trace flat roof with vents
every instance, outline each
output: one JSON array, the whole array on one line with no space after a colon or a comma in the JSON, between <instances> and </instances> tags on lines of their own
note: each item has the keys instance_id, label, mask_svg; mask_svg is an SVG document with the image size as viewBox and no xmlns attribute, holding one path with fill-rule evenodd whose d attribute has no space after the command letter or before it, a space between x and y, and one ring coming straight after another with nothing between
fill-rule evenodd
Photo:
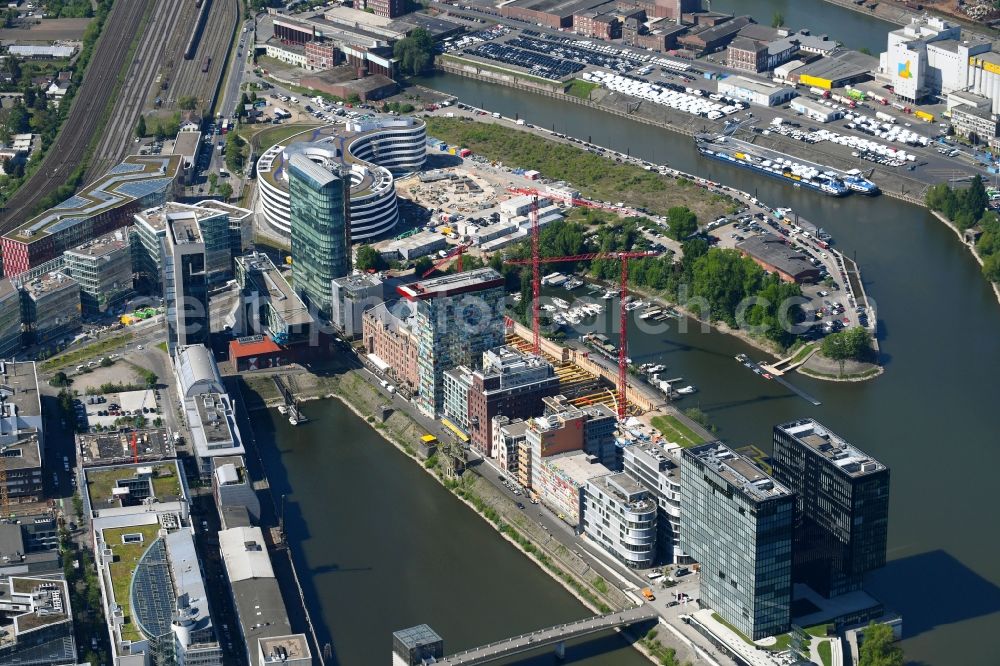
<instances>
[{"instance_id":1,"label":"flat roof with vents","mask_svg":"<svg viewBox=\"0 0 1000 666\"><path fill-rule=\"evenodd\" d=\"M859 477L885 470L886 466L829 430L815 419L804 419L776 426L776 430L784 432L812 452L850 477Z\"/></svg>"}]
</instances>

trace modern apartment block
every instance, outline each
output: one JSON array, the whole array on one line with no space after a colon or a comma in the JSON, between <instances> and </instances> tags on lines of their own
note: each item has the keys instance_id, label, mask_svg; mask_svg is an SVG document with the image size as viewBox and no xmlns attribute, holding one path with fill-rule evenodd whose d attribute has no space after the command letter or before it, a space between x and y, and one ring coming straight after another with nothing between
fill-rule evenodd
<instances>
[{"instance_id":1,"label":"modern apartment block","mask_svg":"<svg viewBox=\"0 0 1000 666\"><path fill-rule=\"evenodd\" d=\"M584 533L629 568L649 568L656 562L657 530L657 504L650 492L625 473L614 473L592 478L588 481L583 498L582 524Z\"/></svg>"},{"instance_id":2,"label":"modern apartment block","mask_svg":"<svg viewBox=\"0 0 1000 666\"><path fill-rule=\"evenodd\" d=\"M36 576L28 575L0 576L0 663L11 666L45 666L78 664L68 584L62 574Z\"/></svg>"},{"instance_id":3,"label":"modern apartment block","mask_svg":"<svg viewBox=\"0 0 1000 666\"><path fill-rule=\"evenodd\" d=\"M239 331L238 335L267 335L277 344L287 346L308 342L312 336L315 320L308 310L306 305L267 255L254 252L235 258L236 280L242 291L243 299L239 318L233 327L234 332Z\"/></svg>"},{"instance_id":4,"label":"modern apartment block","mask_svg":"<svg viewBox=\"0 0 1000 666\"><path fill-rule=\"evenodd\" d=\"M701 565L701 603L715 610L723 619L753 641L789 631L792 593L792 546L795 494L764 473L749 460L720 443L710 443L683 450L681 461L682 485L680 547Z\"/></svg>"},{"instance_id":5,"label":"modern apartment block","mask_svg":"<svg viewBox=\"0 0 1000 666\"><path fill-rule=\"evenodd\" d=\"M796 583L803 583L827 597L860 590L866 573L880 568L885 565L888 525L890 472L887 467L835 434L811 418L774 426L773 477L798 494L793 565L793 578Z\"/></svg>"},{"instance_id":6,"label":"modern apartment block","mask_svg":"<svg viewBox=\"0 0 1000 666\"><path fill-rule=\"evenodd\" d=\"M23 312L21 291L7 278L0 280L0 358L11 358L22 349L23 323Z\"/></svg>"},{"instance_id":7,"label":"modern apartment block","mask_svg":"<svg viewBox=\"0 0 1000 666\"><path fill-rule=\"evenodd\" d=\"M559 390L559 380L551 363L539 356L524 354L511 347L504 346L483 353L483 369L472 372L468 401L468 416L472 445L486 456L493 457L492 443L493 439L492 426L493 418L500 414L513 418L526 418L542 414L544 410L543 398L557 395Z\"/></svg>"},{"instance_id":8,"label":"modern apartment block","mask_svg":"<svg viewBox=\"0 0 1000 666\"><path fill-rule=\"evenodd\" d=\"M331 283L332 311L331 322L346 339L353 339L361 336L363 327L362 318L364 312L384 302L384 292L383 281L378 275L356 274L333 279Z\"/></svg>"},{"instance_id":9,"label":"modern apartment block","mask_svg":"<svg viewBox=\"0 0 1000 666\"><path fill-rule=\"evenodd\" d=\"M404 387L411 394L416 394L420 381L418 362L418 342L415 329L416 320L414 304L404 299L397 299L396 301L384 303L364 312L362 316L362 335L364 346L369 358L374 362L381 363L380 368Z\"/></svg>"},{"instance_id":10,"label":"modern apartment block","mask_svg":"<svg viewBox=\"0 0 1000 666\"><path fill-rule=\"evenodd\" d=\"M614 413L601 405L578 408L570 406L562 395L543 399L546 406L546 416L529 419L524 444L519 447L517 467L518 480L525 488L536 488L545 458L566 452L579 451L589 457L590 461L600 463L609 470L615 469L614 434L616 419ZM611 464L604 462L610 459Z\"/></svg>"},{"instance_id":11,"label":"modern apartment block","mask_svg":"<svg viewBox=\"0 0 1000 666\"><path fill-rule=\"evenodd\" d=\"M86 316L98 316L116 307L126 300L133 293L133 280L132 253L127 234L124 230L118 230L86 243L64 253L64 271L80 284L81 312Z\"/></svg>"},{"instance_id":12,"label":"modern apartment block","mask_svg":"<svg viewBox=\"0 0 1000 666\"><path fill-rule=\"evenodd\" d=\"M595 457L600 463L613 470L620 470L616 441L617 416L614 411L602 404L579 407L574 406L564 395L543 398L545 414L563 420L576 418L582 414L584 418L582 434L584 452Z\"/></svg>"},{"instance_id":13,"label":"modern apartment block","mask_svg":"<svg viewBox=\"0 0 1000 666\"><path fill-rule=\"evenodd\" d=\"M302 154L294 154L286 167L289 178L291 245L295 289L307 304L325 319L329 319L332 312L331 283L333 279L347 275L350 271L350 219L349 202L351 181L349 175L332 162L326 169Z\"/></svg>"},{"instance_id":14,"label":"modern apartment block","mask_svg":"<svg viewBox=\"0 0 1000 666\"><path fill-rule=\"evenodd\" d=\"M493 417L491 426L492 438L492 454L501 470L513 476L518 476L518 450L526 442L527 421L518 419L512 420L503 414Z\"/></svg>"},{"instance_id":15,"label":"modern apartment block","mask_svg":"<svg viewBox=\"0 0 1000 666\"><path fill-rule=\"evenodd\" d=\"M39 501L43 498L44 424L35 362L13 362L0 360L0 454L4 458L7 494L12 502L28 502Z\"/></svg>"},{"instance_id":16,"label":"modern apartment block","mask_svg":"<svg viewBox=\"0 0 1000 666\"><path fill-rule=\"evenodd\" d=\"M44 345L76 334L82 327L80 286L78 282L60 272L54 272L38 277L24 284L22 294L24 331L26 335L25 342L29 344Z\"/></svg>"},{"instance_id":17,"label":"modern apartment block","mask_svg":"<svg viewBox=\"0 0 1000 666\"><path fill-rule=\"evenodd\" d=\"M679 454L680 448L669 450L658 444L650 442L640 442L622 448L624 472L649 491L655 499L658 506L657 525L657 556L662 561L678 563L685 559L685 555L680 546L681 512L681 475Z\"/></svg>"},{"instance_id":18,"label":"modern apartment block","mask_svg":"<svg viewBox=\"0 0 1000 666\"><path fill-rule=\"evenodd\" d=\"M485 351L503 345L504 333L503 319L504 279L492 268L482 268L404 285L396 288L400 295L416 305L413 329L418 345L418 408L426 415L433 417L442 412L444 399L444 372L459 365L478 366Z\"/></svg>"},{"instance_id":19,"label":"modern apartment block","mask_svg":"<svg viewBox=\"0 0 1000 666\"><path fill-rule=\"evenodd\" d=\"M208 344L210 340L210 325L206 255L206 243L197 220L192 217L172 217L167 219L167 232L165 236L163 277L168 353L172 356L178 347L196 344Z\"/></svg>"}]
</instances>

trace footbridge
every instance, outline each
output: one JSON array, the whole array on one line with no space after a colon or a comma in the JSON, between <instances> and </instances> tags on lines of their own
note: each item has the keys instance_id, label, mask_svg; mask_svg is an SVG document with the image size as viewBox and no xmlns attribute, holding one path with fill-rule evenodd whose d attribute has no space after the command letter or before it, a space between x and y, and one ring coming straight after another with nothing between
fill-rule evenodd
<instances>
[{"instance_id":1,"label":"footbridge","mask_svg":"<svg viewBox=\"0 0 1000 666\"><path fill-rule=\"evenodd\" d=\"M556 645L556 653L561 659L564 655L565 642L590 635L638 623L655 620L658 616L657 611L647 604L633 608L563 624L510 638L460 652L437 660L434 664L452 666L469 666L488 663L552 645Z\"/></svg>"}]
</instances>

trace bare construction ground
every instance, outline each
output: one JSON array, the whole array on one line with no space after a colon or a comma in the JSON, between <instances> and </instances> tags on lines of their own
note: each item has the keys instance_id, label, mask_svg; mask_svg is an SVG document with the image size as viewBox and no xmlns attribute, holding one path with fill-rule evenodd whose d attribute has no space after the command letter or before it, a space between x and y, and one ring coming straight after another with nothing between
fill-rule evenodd
<instances>
[{"instance_id":1,"label":"bare construction ground","mask_svg":"<svg viewBox=\"0 0 1000 666\"><path fill-rule=\"evenodd\" d=\"M18 28L0 29L0 41L37 42L60 41L81 41L86 28L92 19L88 18L63 18L61 19L46 19L34 24L27 28Z\"/></svg>"}]
</instances>

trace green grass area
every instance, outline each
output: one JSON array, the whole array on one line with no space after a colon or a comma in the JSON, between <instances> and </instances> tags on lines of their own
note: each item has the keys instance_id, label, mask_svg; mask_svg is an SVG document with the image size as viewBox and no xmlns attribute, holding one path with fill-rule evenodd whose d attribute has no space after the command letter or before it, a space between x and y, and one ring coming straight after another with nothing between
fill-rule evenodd
<instances>
[{"instance_id":1,"label":"green grass area","mask_svg":"<svg viewBox=\"0 0 1000 666\"><path fill-rule=\"evenodd\" d=\"M157 344L156 347L165 353L169 352L168 351L168 347L166 342L165 341Z\"/></svg>"},{"instance_id":2,"label":"green grass area","mask_svg":"<svg viewBox=\"0 0 1000 666\"><path fill-rule=\"evenodd\" d=\"M132 333L128 332L121 335L99 340L87 345L51 358L41 363L41 371L47 371L55 370L104 353L129 342L133 337Z\"/></svg>"},{"instance_id":3,"label":"green grass area","mask_svg":"<svg viewBox=\"0 0 1000 666\"><path fill-rule=\"evenodd\" d=\"M791 642L791 634L787 633L775 637L775 643L764 647L764 649L774 652L780 652L788 649ZM716 613L712 613L712 618L732 631L748 644L756 647L760 647L753 641L739 630L729 623Z\"/></svg>"},{"instance_id":4,"label":"green grass area","mask_svg":"<svg viewBox=\"0 0 1000 666\"><path fill-rule=\"evenodd\" d=\"M559 80L545 78L532 75L519 71L492 65L479 61L460 57L449 54L444 54L439 57L445 60L452 61L460 64L473 66L481 70L485 70L522 79L539 82L551 86L560 84Z\"/></svg>"},{"instance_id":5,"label":"green grass area","mask_svg":"<svg viewBox=\"0 0 1000 666\"><path fill-rule=\"evenodd\" d=\"M664 415L651 418L651 422L653 426L661 432L667 440L678 444L685 448L699 445L707 441L700 436L673 415Z\"/></svg>"},{"instance_id":6,"label":"green grass area","mask_svg":"<svg viewBox=\"0 0 1000 666\"><path fill-rule=\"evenodd\" d=\"M313 123L296 123L287 125L269 126L264 126L260 129L254 129L261 126L251 125L241 127L238 134L244 139L250 141L255 150L264 150L273 145L283 142L293 136L303 133L321 126Z\"/></svg>"},{"instance_id":7,"label":"green grass area","mask_svg":"<svg viewBox=\"0 0 1000 666\"><path fill-rule=\"evenodd\" d=\"M834 628L834 624L820 624L804 628L805 633L814 637L828 637Z\"/></svg>"},{"instance_id":8,"label":"green grass area","mask_svg":"<svg viewBox=\"0 0 1000 666\"><path fill-rule=\"evenodd\" d=\"M158 465L154 467L154 475L152 479L153 492L156 497L161 499L181 496L181 487L180 480L174 468L168 465Z\"/></svg>"},{"instance_id":9,"label":"green grass area","mask_svg":"<svg viewBox=\"0 0 1000 666\"><path fill-rule=\"evenodd\" d=\"M818 653L822 663L822 666L832 666L832 647L830 641L824 641L819 643L817 647Z\"/></svg>"},{"instance_id":10,"label":"green grass area","mask_svg":"<svg viewBox=\"0 0 1000 666\"><path fill-rule=\"evenodd\" d=\"M592 92L596 89L600 88L600 84L579 79L572 79L565 92L570 95L584 99L589 99Z\"/></svg>"},{"instance_id":11,"label":"green grass area","mask_svg":"<svg viewBox=\"0 0 1000 666\"><path fill-rule=\"evenodd\" d=\"M136 526L104 530L103 537L105 542L114 554L114 561L109 565L115 602L123 608L124 622L121 629L122 639L135 641L141 638L137 625L131 620L130 597L129 591L132 575L141 557L156 539L159 528L159 523L148 525ZM139 533L143 535L142 543L122 544L122 535Z\"/></svg>"},{"instance_id":12,"label":"green grass area","mask_svg":"<svg viewBox=\"0 0 1000 666\"><path fill-rule=\"evenodd\" d=\"M92 506L98 509L107 506L107 501L112 495L112 491L119 480L134 478L136 468L128 467L87 472L87 486ZM180 481L176 474L176 470L170 465L160 464L153 467L154 476L152 480L153 492L158 498L173 497L179 497L181 493Z\"/></svg>"},{"instance_id":13,"label":"green grass area","mask_svg":"<svg viewBox=\"0 0 1000 666\"><path fill-rule=\"evenodd\" d=\"M810 343L802 345L796 352L789 363L794 364L800 362L814 349L820 344L818 343Z\"/></svg>"},{"instance_id":14,"label":"green grass area","mask_svg":"<svg viewBox=\"0 0 1000 666\"><path fill-rule=\"evenodd\" d=\"M615 162L607 158L570 145L544 139L533 133L494 123L484 123L468 119L427 116L427 133L452 145L460 145L488 158L510 166L538 170L547 178L566 181L578 188L585 197L603 201L622 201L664 216L671 206L686 205L702 220L714 219L731 209L732 201L696 187L635 165Z\"/></svg>"},{"instance_id":15,"label":"green grass area","mask_svg":"<svg viewBox=\"0 0 1000 666\"><path fill-rule=\"evenodd\" d=\"M853 373L838 374L819 372L803 366L797 369L800 373L818 378L824 378L840 380L859 380L872 378L881 374L883 370L880 365L859 373Z\"/></svg>"}]
</instances>

